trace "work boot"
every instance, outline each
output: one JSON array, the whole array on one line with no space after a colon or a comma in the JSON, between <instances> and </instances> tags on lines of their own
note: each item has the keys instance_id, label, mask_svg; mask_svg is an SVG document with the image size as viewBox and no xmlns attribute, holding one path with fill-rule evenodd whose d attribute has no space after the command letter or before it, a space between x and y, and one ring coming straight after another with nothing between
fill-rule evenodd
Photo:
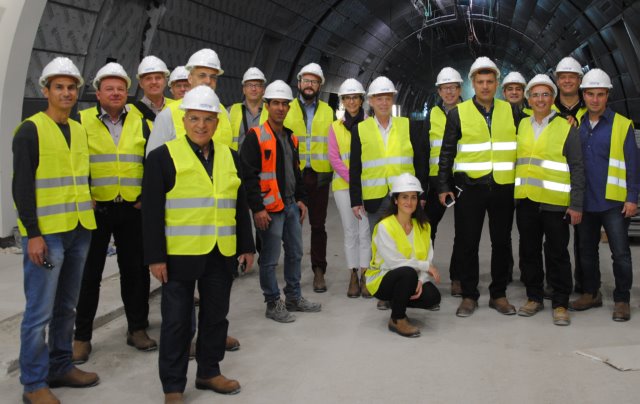
<instances>
[{"instance_id":1,"label":"work boot","mask_svg":"<svg viewBox=\"0 0 640 404\"><path fill-rule=\"evenodd\" d=\"M517 313L520 316L527 317L531 317L544 308L544 303L535 301L529 299L524 305L520 307Z\"/></svg>"},{"instance_id":2,"label":"work boot","mask_svg":"<svg viewBox=\"0 0 640 404\"><path fill-rule=\"evenodd\" d=\"M86 363L92 350L91 341L84 341L74 340L72 350L72 364L76 365Z\"/></svg>"},{"instance_id":3,"label":"work boot","mask_svg":"<svg viewBox=\"0 0 640 404\"><path fill-rule=\"evenodd\" d=\"M602 296L599 290L595 295L588 293L584 293L577 299L569 303L569 310L576 311L583 311L595 307L602 307Z\"/></svg>"},{"instance_id":4,"label":"work boot","mask_svg":"<svg viewBox=\"0 0 640 404\"><path fill-rule=\"evenodd\" d=\"M287 311L291 312L295 311L304 312L317 312L321 311L321 303L314 303L309 301L302 296L296 300L292 300L286 299L285 303Z\"/></svg>"},{"instance_id":5,"label":"work boot","mask_svg":"<svg viewBox=\"0 0 640 404\"><path fill-rule=\"evenodd\" d=\"M22 397L24 404L60 404L60 402L57 398L51 391L48 387L44 387L39 389L32 392L25 392Z\"/></svg>"},{"instance_id":6,"label":"work boot","mask_svg":"<svg viewBox=\"0 0 640 404\"><path fill-rule=\"evenodd\" d=\"M615 302L613 313L612 317L613 321L622 322L627 322L630 318L630 304L627 302Z\"/></svg>"},{"instance_id":7,"label":"work boot","mask_svg":"<svg viewBox=\"0 0 640 404\"><path fill-rule=\"evenodd\" d=\"M451 283L451 296L457 297L461 297L462 295L462 291L461 284L459 280L453 280Z\"/></svg>"},{"instance_id":8,"label":"work boot","mask_svg":"<svg viewBox=\"0 0 640 404\"><path fill-rule=\"evenodd\" d=\"M361 296L366 299L372 298L373 297L370 293L366 286L366 280L365 271L362 271L360 279Z\"/></svg>"},{"instance_id":9,"label":"work boot","mask_svg":"<svg viewBox=\"0 0 640 404\"><path fill-rule=\"evenodd\" d=\"M240 349L240 345L239 340L231 336L227 336L226 339L225 350L229 352L231 352L236 351Z\"/></svg>"},{"instance_id":10,"label":"work boot","mask_svg":"<svg viewBox=\"0 0 640 404\"><path fill-rule=\"evenodd\" d=\"M202 390L212 390L218 393L223 394L231 395L239 393L241 391L241 387L238 381L230 379L228 379L224 376L220 374L220 375L207 379L200 378L196 378L195 385L196 388Z\"/></svg>"},{"instance_id":11,"label":"work boot","mask_svg":"<svg viewBox=\"0 0 640 404\"><path fill-rule=\"evenodd\" d=\"M555 325L562 326L566 326L570 325L570 318L568 310L564 307L556 307L553 311L553 322Z\"/></svg>"},{"instance_id":12,"label":"work boot","mask_svg":"<svg viewBox=\"0 0 640 404\"><path fill-rule=\"evenodd\" d=\"M276 301L267 302L267 306L265 314L265 317L272 319L277 322L284 323L289 323L295 321L296 317L288 311L284 302L280 299Z\"/></svg>"},{"instance_id":13,"label":"work boot","mask_svg":"<svg viewBox=\"0 0 640 404\"><path fill-rule=\"evenodd\" d=\"M174 392L176 393L166 393L164 403L167 404L184 404L183 393L178 392Z\"/></svg>"},{"instance_id":14,"label":"work boot","mask_svg":"<svg viewBox=\"0 0 640 404\"><path fill-rule=\"evenodd\" d=\"M377 305L377 309L380 310L388 310L392 307L391 306L389 301L382 300L378 300Z\"/></svg>"},{"instance_id":15,"label":"work boot","mask_svg":"<svg viewBox=\"0 0 640 404\"><path fill-rule=\"evenodd\" d=\"M358 270L355 268L353 268L351 274L350 280L348 288L347 295L350 298L356 298L360 296L360 286L358 278Z\"/></svg>"},{"instance_id":16,"label":"work boot","mask_svg":"<svg viewBox=\"0 0 640 404\"><path fill-rule=\"evenodd\" d=\"M420 330L409 322L407 317L400 319L396 319L390 318L388 325L389 330L398 334L402 336L411 338L420 336Z\"/></svg>"},{"instance_id":17,"label":"work boot","mask_svg":"<svg viewBox=\"0 0 640 404\"><path fill-rule=\"evenodd\" d=\"M99 378L97 374L92 372L86 372L76 367L72 367L71 370L63 375L50 378L48 382L50 388L67 387L78 388L91 387L99 384Z\"/></svg>"},{"instance_id":18,"label":"work boot","mask_svg":"<svg viewBox=\"0 0 640 404\"><path fill-rule=\"evenodd\" d=\"M468 317L472 315L478 306L478 304L476 300L469 298L463 298L456 312L456 316L461 317Z\"/></svg>"},{"instance_id":19,"label":"work boot","mask_svg":"<svg viewBox=\"0 0 640 404\"><path fill-rule=\"evenodd\" d=\"M489 299L489 307L494 309L500 313L506 315L512 315L516 314L516 310L514 306L509 303L506 297L503 297L495 299Z\"/></svg>"},{"instance_id":20,"label":"work boot","mask_svg":"<svg viewBox=\"0 0 640 404\"><path fill-rule=\"evenodd\" d=\"M314 292L319 293L323 293L327 291L327 289L324 277L324 272L325 272L322 268L318 267L313 267L314 276L313 283L313 288Z\"/></svg>"},{"instance_id":21,"label":"work boot","mask_svg":"<svg viewBox=\"0 0 640 404\"><path fill-rule=\"evenodd\" d=\"M138 330L127 333L127 344L136 348L141 351L153 351L157 349L157 344L155 340L151 339L148 335L145 330Z\"/></svg>"}]
</instances>

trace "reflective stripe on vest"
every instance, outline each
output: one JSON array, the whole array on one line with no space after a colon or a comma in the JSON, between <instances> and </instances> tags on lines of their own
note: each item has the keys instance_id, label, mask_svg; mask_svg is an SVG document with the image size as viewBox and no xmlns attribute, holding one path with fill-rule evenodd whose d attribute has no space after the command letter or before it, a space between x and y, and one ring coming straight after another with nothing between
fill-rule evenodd
<instances>
[{"instance_id":1,"label":"reflective stripe on vest","mask_svg":"<svg viewBox=\"0 0 640 404\"><path fill-rule=\"evenodd\" d=\"M430 123L429 138L430 148L429 171L429 176L437 176L439 167L439 156L441 149L444 133L446 121L446 115L443 109L439 106L435 106L431 111L429 115Z\"/></svg>"},{"instance_id":2,"label":"reflective stripe on vest","mask_svg":"<svg viewBox=\"0 0 640 404\"><path fill-rule=\"evenodd\" d=\"M317 172L331 172L331 166L328 159L328 131L333 119L333 111L329 105L323 101L318 100L318 105L313 118L311 129L311 134L306 134L307 128L303 115L299 99L295 98L290 104L290 109L284 121L284 126L292 130L294 134L299 140L300 168L305 168L306 162L306 156L309 155L311 160L311 168ZM307 136L311 136L311 150L307 150L306 139Z\"/></svg>"},{"instance_id":3,"label":"reflective stripe on vest","mask_svg":"<svg viewBox=\"0 0 640 404\"><path fill-rule=\"evenodd\" d=\"M232 146L232 140L233 138L228 115L226 110L222 104L220 104L221 113L220 111L217 115L218 119L217 127L212 139L215 142L221 143L230 147L235 150ZM171 111L172 119L176 137L180 137L186 134L186 131L184 127L183 118L185 114L184 110L180 109L181 102L173 102L168 107Z\"/></svg>"},{"instance_id":4,"label":"reflective stripe on vest","mask_svg":"<svg viewBox=\"0 0 640 404\"><path fill-rule=\"evenodd\" d=\"M113 200L119 195L126 201L135 202L141 192L141 188L143 172L143 163L146 140L144 139L142 120L135 114L128 113L123 124L121 135L117 147L106 125L97 117L97 109L93 107L79 112L81 118L81 122L87 133L90 158L91 186L92 197L98 201L108 201Z\"/></svg>"},{"instance_id":5,"label":"reflective stripe on vest","mask_svg":"<svg viewBox=\"0 0 640 404\"><path fill-rule=\"evenodd\" d=\"M626 166L624 154L624 143L630 127L634 127L632 121L617 113L615 113L612 126L611 143L609 155L609 163L607 180L605 198L611 200L625 202L627 197L626 170Z\"/></svg>"},{"instance_id":6,"label":"reflective stripe on vest","mask_svg":"<svg viewBox=\"0 0 640 404\"><path fill-rule=\"evenodd\" d=\"M343 120L337 120L332 123L332 127L334 132L341 160L348 169L350 165L351 135L351 133L344 125ZM334 171L333 175L332 188L333 191L348 190L350 185Z\"/></svg>"},{"instance_id":7,"label":"reflective stripe on vest","mask_svg":"<svg viewBox=\"0 0 640 404\"><path fill-rule=\"evenodd\" d=\"M239 145L239 139L241 135L241 131L243 127L242 103L236 103L231 106L229 113L229 117L230 125L233 136L231 148L238 151ZM268 120L268 113L267 109L263 105L260 116L259 123L261 125ZM248 127L247 130L252 128Z\"/></svg>"},{"instance_id":8,"label":"reflective stripe on vest","mask_svg":"<svg viewBox=\"0 0 640 404\"><path fill-rule=\"evenodd\" d=\"M458 151L454 164L454 171L465 172L470 178L479 178L493 172L494 181L499 184L507 184L514 183L515 176L516 142L516 132L511 105L504 101L495 99L492 117L491 134L483 115L479 111L471 99L458 104L462 136L458 143Z\"/></svg>"},{"instance_id":9,"label":"reflective stripe on vest","mask_svg":"<svg viewBox=\"0 0 640 404\"><path fill-rule=\"evenodd\" d=\"M230 150L227 146L214 142L213 180L211 179L189 144L186 136L181 136L166 143L176 170L175 186L166 194L165 211L165 234L167 242L167 254L172 255L203 255L209 253L217 245L222 255L229 257L236 254L236 208L237 192L241 182Z\"/></svg>"},{"instance_id":10,"label":"reflective stripe on vest","mask_svg":"<svg viewBox=\"0 0 640 404\"><path fill-rule=\"evenodd\" d=\"M45 235L69 231L75 229L79 223L85 228L91 230L97 228L92 207L90 190L88 185L89 167L89 154L85 129L76 121L69 119L68 123L70 130L70 147L58 125L46 113L40 112L26 119L36 125L38 140L39 163L35 175L35 198L38 226L41 234ZM27 236L27 231L18 217L18 226L22 236Z\"/></svg>"}]
</instances>

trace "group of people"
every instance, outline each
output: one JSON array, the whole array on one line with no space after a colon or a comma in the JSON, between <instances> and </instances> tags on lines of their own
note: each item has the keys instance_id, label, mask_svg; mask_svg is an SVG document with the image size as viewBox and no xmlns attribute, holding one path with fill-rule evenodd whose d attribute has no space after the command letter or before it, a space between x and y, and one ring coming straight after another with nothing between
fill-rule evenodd
<instances>
[{"instance_id":1,"label":"group of people","mask_svg":"<svg viewBox=\"0 0 640 404\"><path fill-rule=\"evenodd\" d=\"M462 76L449 66L438 73L436 85L441 101L431 109L423 128L392 114L397 89L388 77L377 77L366 90L355 78L344 80L338 92L343 108L340 118L318 95L326 80L319 64L306 64L297 75L297 96L283 80L268 81L259 68L249 67L242 79L243 101L225 109L215 92L223 70L217 52L203 48L170 73L165 63L154 55L143 58L136 75L144 96L127 105L130 78L122 66L112 61L98 70L93 81L97 105L79 112L79 122L70 118L84 79L70 59L58 57L45 66L39 82L49 107L22 122L15 131L13 194L23 241L26 306L21 331L20 364L25 403L59 403L50 387L89 387L99 383L98 375L75 367L88 360L107 247L112 236L117 246L121 291L128 326L126 343L141 351L159 350L159 372L166 403L183 403L189 357L197 361L196 387L229 395L240 392L240 382L222 376L220 365L226 351L239 350L240 342L227 334L229 302L234 273L251 269L258 248L259 279L265 302L265 317L281 323L294 322L296 312L320 312L321 304L307 300L301 292L302 224L308 215L311 231L311 263L314 293L326 293L327 251L326 215L331 187L343 226L346 267L350 274L347 297L376 297L378 310L391 310L388 329L405 337L419 337L420 331L406 316L407 307L439 310L440 271L432 264L437 226L448 206L454 206L455 236L450 266L451 295L463 297L455 315L468 318L478 306L478 250L485 213L489 216L492 250L489 306L503 314L531 316L542 310L546 279L552 303L554 325L569 325L568 310L584 310L602 305L597 249L603 225L612 251L615 280L613 320L626 322L630 317L631 259L627 233L629 218L636 213L640 185L638 151L630 121L606 107L612 80L599 68L584 74L578 61L565 57L555 69L555 81L546 75L537 75L527 83L520 73L512 72L502 82L505 101L495 98L501 72L492 60L481 56L472 65L468 76L476 95L466 101L461 100ZM528 300L518 310L505 298L514 263L510 238L514 211L520 236L519 265ZM147 335L150 273L162 283L160 344ZM573 283L568 249L570 225L574 225L576 289L582 296L569 303ZM284 246L284 287L281 292L275 270ZM173 100L164 95L168 83Z\"/></svg>"}]
</instances>

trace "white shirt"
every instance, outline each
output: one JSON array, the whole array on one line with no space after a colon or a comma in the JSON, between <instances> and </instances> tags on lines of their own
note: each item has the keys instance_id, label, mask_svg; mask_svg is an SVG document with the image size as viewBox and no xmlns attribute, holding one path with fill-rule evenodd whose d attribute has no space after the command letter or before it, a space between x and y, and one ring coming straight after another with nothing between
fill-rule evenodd
<instances>
[{"instance_id":1,"label":"white shirt","mask_svg":"<svg viewBox=\"0 0 640 404\"><path fill-rule=\"evenodd\" d=\"M384 128L376 117L374 115L374 119L378 127L384 143L385 147L387 146L388 139L390 131L391 131L392 123L392 117L389 117L389 122L387 128Z\"/></svg>"},{"instance_id":2,"label":"white shirt","mask_svg":"<svg viewBox=\"0 0 640 404\"><path fill-rule=\"evenodd\" d=\"M550 114L543 118L542 123L538 124L534 116L530 117L531 122L534 132L535 139L537 140L544 129L548 124L550 119L556 114L556 111L552 110L551 110Z\"/></svg>"},{"instance_id":3,"label":"white shirt","mask_svg":"<svg viewBox=\"0 0 640 404\"><path fill-rule=\"evenodd\" d=\"M154 121L153 128L148 139L146 149L146 156L148 156L151 151L159 147L169 141L175 139L176 135L170 108L166 108L157 115Z\"/></svg>"}]
</instances>

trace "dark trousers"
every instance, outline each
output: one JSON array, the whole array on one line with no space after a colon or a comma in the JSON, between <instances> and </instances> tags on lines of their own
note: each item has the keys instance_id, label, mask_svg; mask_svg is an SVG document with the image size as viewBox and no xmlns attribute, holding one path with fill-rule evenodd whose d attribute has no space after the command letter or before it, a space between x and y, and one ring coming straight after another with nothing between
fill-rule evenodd
<instances>
[{"instance_id":1,"label":"dark trousers","mask_svg":"<svg viewBox=\"0 0 640 404\"><path fill-rule=\"evenodd\" d=\"M392 270L385 274L378 289L374 295L378 300L390 301L392 310L391 315L391 319L401 319L406 317L406 307L427 309L440 303L441 297L439 292L433 283L429 282L424 283L422 293L418 299L410 300L410 297L415 294L418 281L418 276L416 270L410 267L401 267Z\"/></svg>"},{"instance_id":2,"label":"dark trousers","mask_svg":"<svg viewBox=\"0 0 640 404\"><path fill-rule=\"evenodd\" d=\"M601 276L599 266L599 246L601 235L601 227L604 227L613 261L613 272L615 280L615 288L613 294L614 302L629 302L633 278L631 255L628 234L630 220L621 213L622 205L602 212L584 212L581 224L577 226L579 237L579 255L583 276L583 284L584 292L595 294L600 287Z\"/></svg>"},{"instance_id":3,"label":"dark trousers","mask_svg":"<svg viewBox=\"0 0 640 404\"><path fill-rule=\"evenodd\" d=\"M197 279L197 283L200 299L197 340L196 345L197 377L207 379L221 374L219 363L224 359L228 322L226 318L229 310L229 299L233 279L232 270L235 263L234 257L223 257L216 247L207 257L206 269L203 275ZM159 353L159 373L164 393L183 392L186 385L190 343L192 338L192 322L193 300L196 280L174 280L169 276L168 282L162 286L161 312L162 318Z\"/></svg>"},{"instance_id":4,"label":"dark trousers","mask_svg":"<svg viewBox=\"0 0 640 404\"><path fill-rule=\"evenodd\" d=\"M570 237L568 224L562 220L566 212L541 211L539 203L526 199L520 199L516 208L516 220L520 236L519 245L520 259L519 263L528 298L542 304L544 295L543 286L545 277L542 257L544 237L544 264L547 282L553 290L552 301L552 307L567 307L572 288L572 279L570 258L568 250L568 246Z\"/></svg>"},{"instance_id":5,"label":"dark trousers","mask_svg":"<svg viewBox=\"0 0 640 404\"><path fill-rule=\"evenodd\" d=\"M478 253L485 214L489 216L489 227L492 247L491 256L491 273L492 281L489 287L490 297L494 299L506 296L506 288L509 277L508 273L511 232L513 221L514 202L513 198L514 190L513 185L503 185L467 184L454 205L455 233L455 267L460 279L463 297L477 300L479 296L478 286L479 280L479 260Z\"/></svg>"},{"instance_id":6,"label":"dark trousers","mask_svg":"<svg viewBox=\"0 0 640 404\"><path fill-rule=\"evenodd\" d=\"M129 332L146 329L148 325L150 278L148 267L143 264L142 229L140 210L135 208L132 203L97 202L94 211L98 229L93 230L90 247L84 270L81 289L77 307L77 314L75 324L75 340L90 341L92 337L93 324L99 301L100 288L106 257L109 242L113 233L117 249L117 258L120 274L120 283L121 295L127 320Z\"/></svg>"},{"instance_id":7,"label":"dark trousers","mask_svg":"<svg viewBox=\"0 0 640 404\"><path fill-rule=\"evenodd\" d=\"M580 265L580 260L579 247L580 243L578 230L577 226L573 226L574 230L574 243L573 247L574 257L574 273L575 287L575 291L582 294L583 288L583 272Z\"/></svg>"},{"instance_id":8,"label":"dark trousers","mask_svg":"<svg viewBox=\"0 0 640 404\"><path fill-rule=\"evenodd\" d=\"M326 271L327 263L326 259L327 235L325 228L329 194L329 190L330 180L323 184L319 182L319 177L325 174L319 174L309 167L303 170L303 181L308 197L308 209L309 221L311 228L311 260L312 268L319 268L323 271Z\"/></svg>"}]
</instances>

